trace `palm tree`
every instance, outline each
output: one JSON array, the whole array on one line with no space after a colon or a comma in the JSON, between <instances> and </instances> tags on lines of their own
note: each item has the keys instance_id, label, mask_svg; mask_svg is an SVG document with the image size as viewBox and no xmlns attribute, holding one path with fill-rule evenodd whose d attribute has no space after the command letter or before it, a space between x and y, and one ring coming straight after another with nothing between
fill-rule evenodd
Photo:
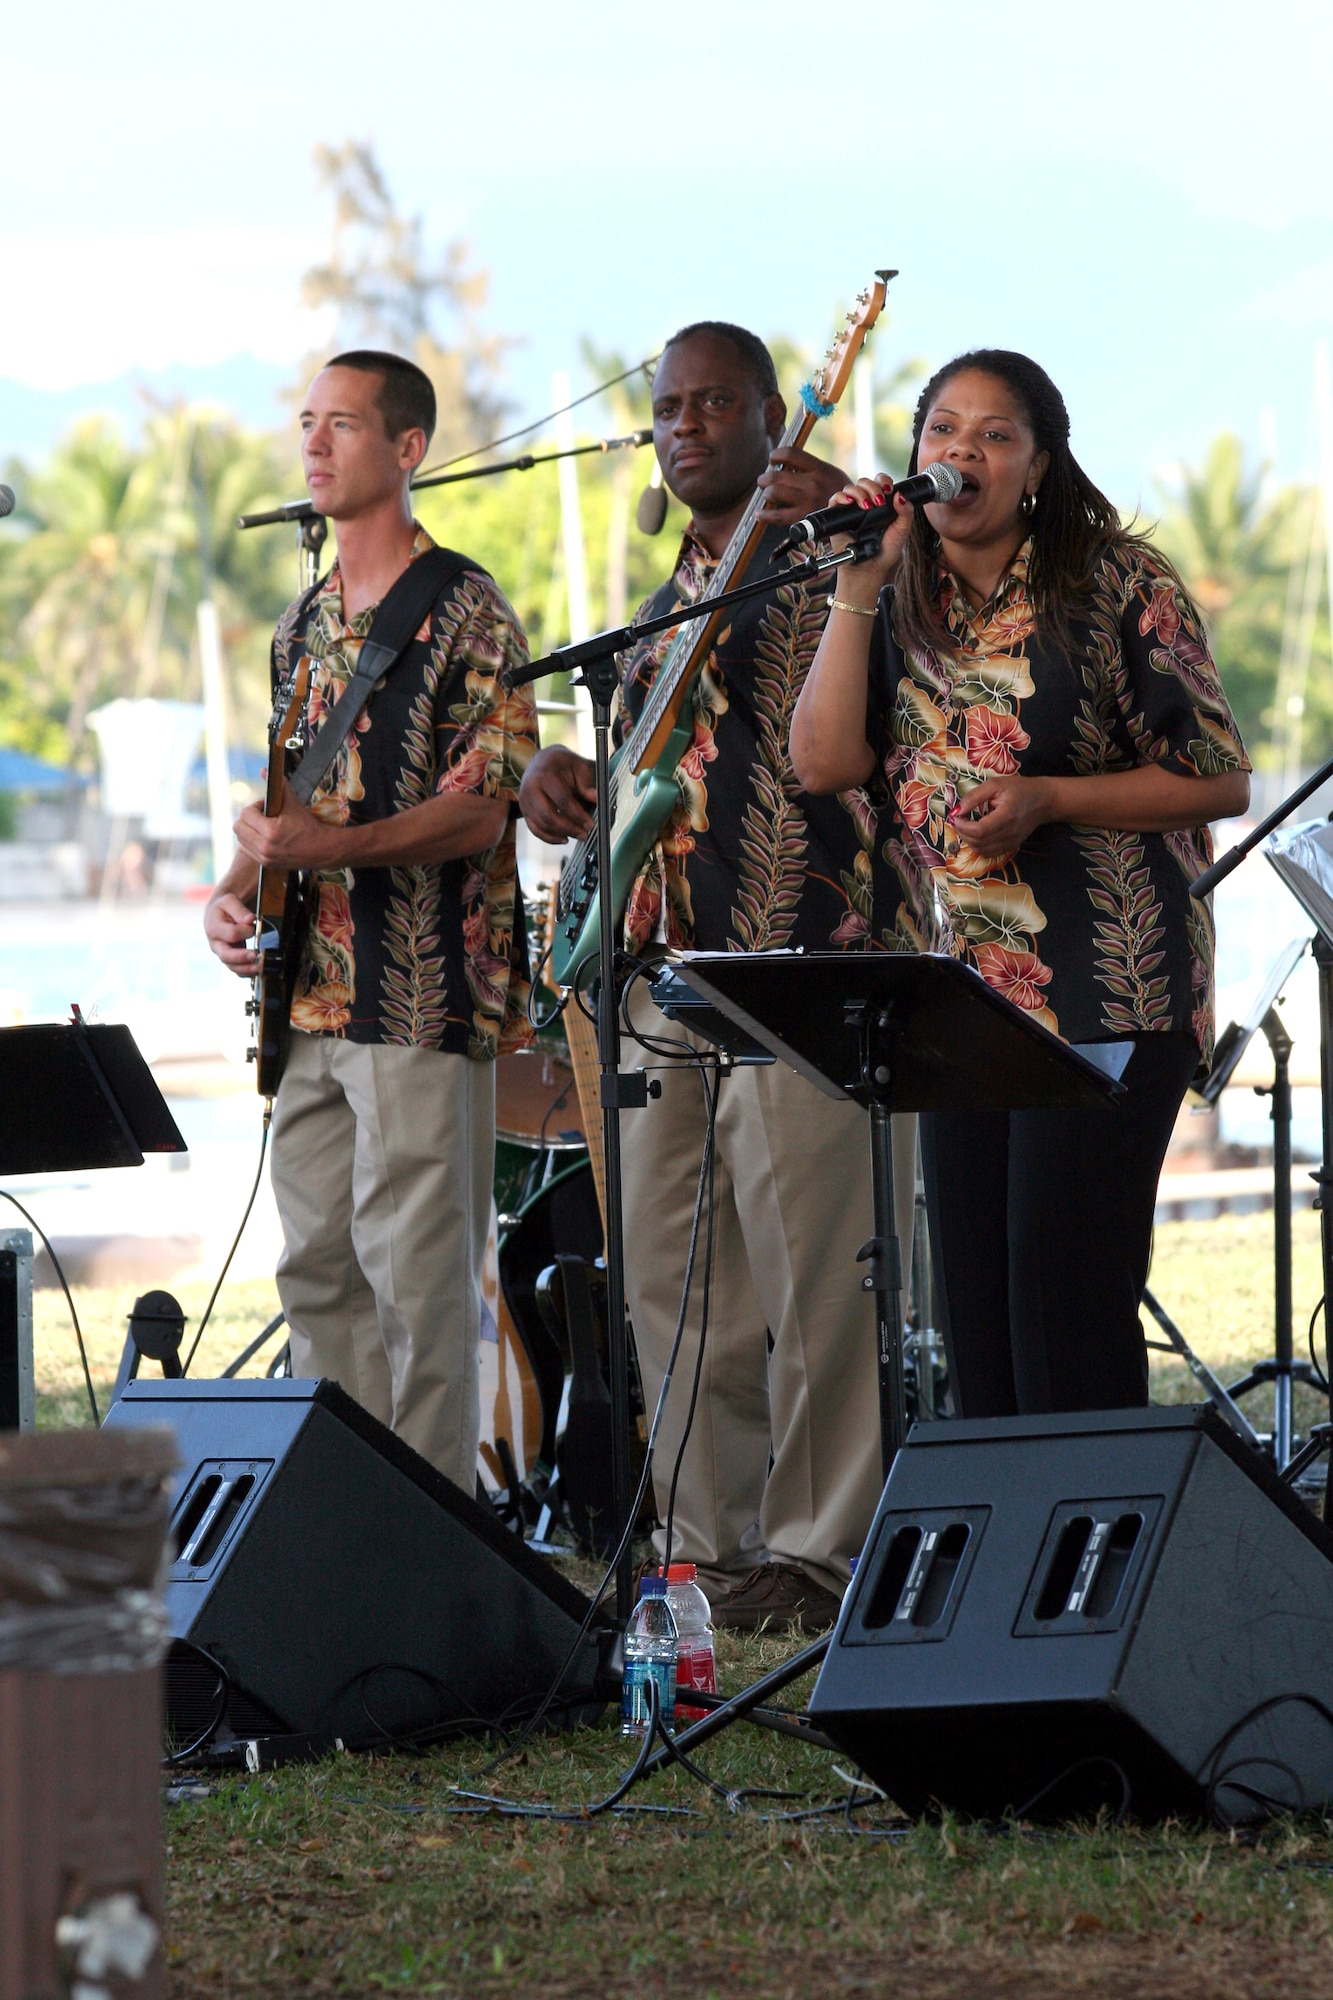
<instances>
[{"instance_id":1,"label":"palm tree","mask_svg":"<svg viewBox=\"0 0 1333 2000\"><path fill-rule=\"evenodd\" d=\"M67 762L94 757L85 722L91 708L118 695L195 696L198 686L195 638L195 607L206 590L217 596L233 665L234 695L249 732L259 740L268 710L267 639L276 615L295 592L296 567L289 539L277 530L245 537L235 529L236 514L284 498L296 476L295 457L282 437L256 437L221 415L178 408L152 412L136 445L103 418L78 424L38 473L17 472L22 504L15 531L0 542L0 615L12 649L1 696L5 737L53 752L58 731Z\"/></svg>"},{"instance_id":2,"label":"palm tree","mask_svg":"<svg viewBox=\"0 0 1333 2000\"><path fill-rule=\"evenodd\" d=\"M1262 496L1262 468L1249 468L1239 439L1226 433L1213 441L1202 466L1182 468L1177 485L1166 492L1167 505L1154 538L1176 564L1203 613L1222 680L1246 740L1264 764L1277 753L1260 747L1266 737L1285 734L1287 716L1275 714L1293 565L1304 568L1310 551L1312 491L1289 485L1268 502ZM1333 721L1333 685L1326 670L1317 674L1303 712L1306 751L1325 738ZM1314 631L1312 643L1315 661L1329 657L1326 619Z\"/></svg>"},{"instance_id":3,"label":"palm tree","mask_svg":"<svg viewBox=\"0 0 1333 2000\"><path fill-rule=\"evenodd\" d=\"M482 315L489 289L488 273L473 265L468 244L455 238L434 258L426 252L421 218L400 215L372 147L349 140L342 147L317 146L314 160L319 181L334 197L334 225L329 259L305 273L302 300L311 308L333 307L339 347L371 346L410 355L432 379L440 408L433 455L439 460L480 444L503 427L505 408L495 389L509 342L483 332ZM307 375L335 350L309 357Z\"/></svg>"}]
</instances>

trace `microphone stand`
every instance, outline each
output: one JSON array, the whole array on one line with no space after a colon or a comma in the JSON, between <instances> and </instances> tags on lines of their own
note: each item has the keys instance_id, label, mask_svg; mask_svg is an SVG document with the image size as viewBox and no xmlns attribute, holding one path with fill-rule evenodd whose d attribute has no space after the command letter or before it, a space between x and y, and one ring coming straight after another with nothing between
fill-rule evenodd
<instances>
[{"instance_id":1,"label":"microphone stand","mask_svg":"<svg viewBox=\"0 0 1333 2000\"><path fill-rule=\"evenodd\" d=\"M415 478L409 483L412 491L493 476L511 471L523 471L565 458L598 453L605 455L614 450L642 447L652 441L652 430L641 429L624 436L606 438L581 446L574 446L542 454L525 453L511 459L459 472L444 471ZM284 503L278 508L237 517L236 527L243 530L264 526L307 522L313 518L322 519L310 499Z\"/></svg>"},{"instance_id":2,"label":"microphone stand","mask_svg":"<svg viewBox=\"0 0 1333 2000\"><path fill-rule=\"evenodd\" d=\"M1326 1358L1333 1352L1329 1335L1330 1315L1333 1311L1333 945L1317 923L1312 945L1318 980L1320 1031L1322 1154L1319 1170L1312 1177L1318 1185L1321 1232L1321 1250ZM1228 878L1261 841L1278 828L1300 804L1333 776L1333 758L1329 758L1295 789L1247 835L1191 884L1191 897L1203 902L1220 882ZM1330 1424L1313 1427L1306 1445L1280 1471L1290 1483L1333 1442L1333 1372L1329 1371ZM1331 1449L1325 1488L1324 1524L1333 1526L1333 1453Z\"/></svg>"},{"instance_id":3,"label":"microphone stand","mask_svg":"<svg viewBox=\"0 0 1333 2000\"><path fill-rule=\"evenodd\" d=\"M620 1030L615 981L616 920L609 888L612 878L610 713L621 678L616 656L639 640L789 584L809 580L875 553L882 537L879 531L831 557L815 557L637 624L612 628L555 651L511 675L510 686L519 687L560 672L571 672L588 691L593 708L596 787L596 847L599 884L599 975L597 985L599 1080L606 1190L606 1255L609 1367L612 1426L613 1529L622 1550L616 1564L616 1625L623 1631L632 1613L633 1563L628 1531L631 1502L629 1376L624 1267L624 1229L620 1131L620 1112L647 1105L647 1078L642 1074L620 1073Z\"/></svg>"}]
</instances>

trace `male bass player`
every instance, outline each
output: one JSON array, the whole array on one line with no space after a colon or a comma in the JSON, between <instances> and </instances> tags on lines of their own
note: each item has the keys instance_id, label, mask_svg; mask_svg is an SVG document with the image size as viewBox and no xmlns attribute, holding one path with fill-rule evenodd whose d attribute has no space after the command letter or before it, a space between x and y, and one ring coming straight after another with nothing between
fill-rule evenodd
<instances>
[{"instance_id":1,"label":"male bass player","mask_svg":"<svg viewBox=\"0 0 1333 2000\"><path fill-rule=\"evenodd\" d=\"M865 1113L833 1101L783 1066L740 1069L720 1086L713 1280L699 1394L676 1497L673 1553L696 1563L720 1624L748 1630L764 1619L819 1629L832 1621L881 1486L874 1316L855 1256L873 1230ZM695 687L693 743L677 775L681 800L629 897L624 942L641 959L679 950L852 949L892 936L899 886L882 877L873 804L863 792L818 799L799 792L787 753L788 723L825 622L828 586L792 586L734 609ZM759 483L766 488L765 518L786 523L827 502L840 475L804 451L773 452L786 412L766 347L743 328L711 322L685 328L667 344L653 380L654 441L665 485L693 511L672 578L642 608L647 616L699 598ZM676 1326L706 1120L701 1077L685 1065L662 1072L662 1097L625 1117L622 1130L628 1301L650 1402L658 1391ZM593 766L556 746L533 758L519 794L526 821L541 838L561 842L589 827ZM660 1513L683 1433L702 1288L695 1279L689 1327L659 1439L654 1473ZM623 696L631 722L640 712L671 635L640 643L628 660ZM900 1238L910 1243L915 1129L908 1120L896 1137ZM637 979L627 1002L636 1032L679 1044L682 1030L662 1017ZM772 527L748 572L761 575L780 536Z\"/></svg>"},{"instance_id":2,"label":"male bass player","mask_svg":"<svg viewBox=\"0 0 1333 2000\"><path fill-rule=\"evenodd\" d=\"M513 819L520 777L537 740L534 701L508 681L528 655L514 612L489 577L471 565L444 581L417 632L376 687L306 809L288 786L276 816L249 806L235 824L240 853L208 903L205 928L214 953L243 978L256 975L252 912L260 866L310 871L311 913L291 1016L291 1046L274 1105L272 1179L285 1239L277 1276L297 1375L330 1375L465 1491L474 1491L479 1423L479 1287L489 1219L494 1149L494 1055L526 1037L527 960L516 874ZM363 350L338 356L314 378L301 414L303 460L312 500L337 528L338 559L321 585L288 608L273 639L274 684L304 652L312 667L308 719L315 738L351 679L382 599L433 543L413 520L409 485L435 427L435 393L422 370L391 354Z\"/></svg>"}]
</instances>

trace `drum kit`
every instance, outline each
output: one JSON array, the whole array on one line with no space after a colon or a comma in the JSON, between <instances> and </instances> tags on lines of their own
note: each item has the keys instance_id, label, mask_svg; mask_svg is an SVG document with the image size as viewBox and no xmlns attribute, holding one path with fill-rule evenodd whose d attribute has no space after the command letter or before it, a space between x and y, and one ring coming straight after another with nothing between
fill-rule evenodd
<instances>
[{"instance_id":1,"label":"drum kit","mask_svg":"<svg viewBox=\"0 0 1333 2000\"><path fill-rule=\"evenodd\" d=\"M611 1406L605 1376L603 1230L595 1170L570 1042L584 1024L560 1016L541 1028L529 1048L499 1058L496 1070L496 1160L490 1237L483 1284L481 1480L503 1520L541 1545L561 1521L590 1552L599 1549L610 1529L613 1505L609 1487ZM641 1414L642 1398L633 1369L632 1400Z\"/></svg>"}]
</instances>

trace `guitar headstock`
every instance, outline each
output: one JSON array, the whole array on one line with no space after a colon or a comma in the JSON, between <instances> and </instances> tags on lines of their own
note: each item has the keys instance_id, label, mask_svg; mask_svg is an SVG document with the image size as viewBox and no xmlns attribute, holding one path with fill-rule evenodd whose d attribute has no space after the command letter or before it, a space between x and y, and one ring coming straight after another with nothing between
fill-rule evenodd
<instances>
[{"instance_id":1,"label":"guitar headstock","mask_svg":"<svg viewBox=\"0 0 1333 2000\"><path fill-rule=\"evenodd\" d=\"M811 380L810 387L818 400L826 404L837 404L849 380L852 367L885 302L888 284L898 273L893 270L876 271L874 281L861 292L847 316L843 327Z\"/></svg>"},{"instance_id":2,"label":"guitar headstock","mask_svg":"<svg viewBox=\"0 0 1333 2000\"><path fill-rule=\"evenodd\" d=\"M310 660L303 653L296 665L283 676L278 685L268 733L269 755L266 782L265 813L271 815L280 809L282 780L285 773L287 748L301 734L310 682Z\"/></svg>"}]
</instances>

